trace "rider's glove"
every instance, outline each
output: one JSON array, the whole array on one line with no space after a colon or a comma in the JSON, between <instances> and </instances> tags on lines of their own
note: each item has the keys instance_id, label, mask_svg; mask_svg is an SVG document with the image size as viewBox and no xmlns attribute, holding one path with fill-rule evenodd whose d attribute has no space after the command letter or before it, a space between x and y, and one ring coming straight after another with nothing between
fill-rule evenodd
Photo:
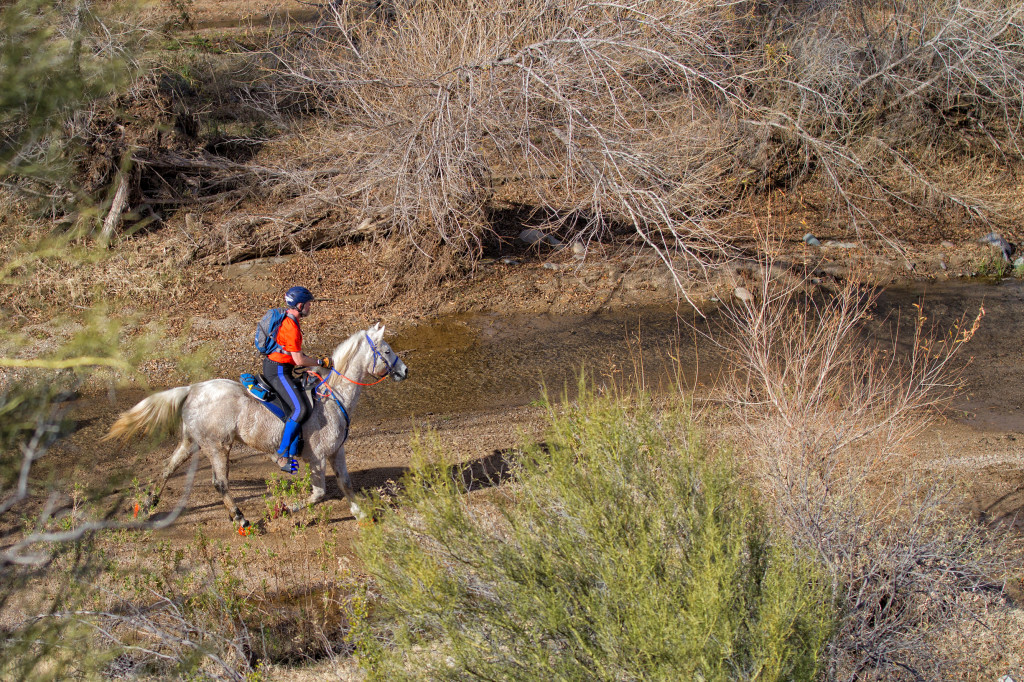
<instances>
[{"instance_id":1,"label":"rider's glove","mask_svg":"<svg viewBox=\"0 0 1024 682\"><path fill-rule=\"evenodd\" d=\"M332 365L331 357L325 356L318 361L318 365L326 369L331 369Z\"/></svg>"}]
</instances>

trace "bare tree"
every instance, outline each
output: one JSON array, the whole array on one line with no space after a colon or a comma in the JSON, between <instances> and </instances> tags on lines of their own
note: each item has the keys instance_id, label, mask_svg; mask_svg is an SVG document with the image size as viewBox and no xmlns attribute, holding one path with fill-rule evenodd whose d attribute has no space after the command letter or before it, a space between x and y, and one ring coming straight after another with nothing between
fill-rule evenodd
<instances>
[{"instance_id":1,"label":"bare tree","mask_svg":"<svg viewBox=\"0 0 1024 682\"><path fill-rule=\"evenodd\" d=\"M584 0L451 0L443 2L393 2L392 12L365 14L357 1L334 3L321 27L291 34L268 52L278 93L313 100L321 116L300 163L339 168L314 186L326 200L353 207L411 239L427 253L437 241L470 256L479 253L490 198L502 187L563 225L571 238L589 240L624 225L660 254L675 274L679 257L699 265L729 250L727 221L750 210L740 199L776 188L796 188L813 181L835 211L853 226L887 232L880 220L894 210L959 210L975 220L1006 218L1010 200L1002 188L1023 158L1017 140L1024 108L1023 7L994 0L909 0L885 4L868 1L683 3L663 0L635 0L614 4Z\"/></svg>"}]
</instances>

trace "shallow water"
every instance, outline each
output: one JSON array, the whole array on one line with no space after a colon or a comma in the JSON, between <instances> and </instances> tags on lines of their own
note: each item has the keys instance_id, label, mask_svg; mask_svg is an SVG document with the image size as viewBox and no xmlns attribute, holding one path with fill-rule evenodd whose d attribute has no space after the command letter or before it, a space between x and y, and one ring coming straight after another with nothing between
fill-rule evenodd
<instances>
[{"instance_id":1,"label":"shallow water","mask_svg":"<svg viewBox=\"0 0 1024 682\"><path fill-rule=\"evenodd\" d=\"M445 318L408 329L392 340L392 346L403 355L410 369L409 380L398 386L383 385L365 393L365 409L379 417L377 405L398 416L434 414L441 415L526 405L541 397L544 385L557 397L568 387L571 393L582 368L600 384L607 384L614 375L616 380L639 378L652 390L672 390L680 373L691 387L696 376L705 377L705 370L698 373L699 359L709 357L712 351L708 342L695 341L686 321L678 319L675 308L654 307L625 313L604 313L582 316L525 316L469 315Z\"/></svg>"},{"instance_id":2,"label":"shallow water","mask_svg":"<svg viewBox=\"0 0 1024 682\"><path fill-rule=\"evenodd\" d=\"M723 368L717 348L694 330L714 328L714 322L691 317L680 319L675 307L652 307L639 310L578 316L533 316L465 315L438 319L406 330L391 341L394 348L403 354L410 369L410 379L401 385L383 384L365 393L360 411L375 418L445 415L526 405L538 399L545 385L553 395L560 395L568 385L571 393L582 367L600 384L640 377L652 391L673 390L711 384ZM987 315L964 357L973 357L965 372L966 390L955 402L953 418L982 427L1024 432L1024 282L1008 280L1001 283L948 283L891 288L880 294L870 328L878 339L902 353L910 352L917 303L922 305L929 324L941 333L965 318L972 319L983 305Z\"/></svg>"}]
</instances>

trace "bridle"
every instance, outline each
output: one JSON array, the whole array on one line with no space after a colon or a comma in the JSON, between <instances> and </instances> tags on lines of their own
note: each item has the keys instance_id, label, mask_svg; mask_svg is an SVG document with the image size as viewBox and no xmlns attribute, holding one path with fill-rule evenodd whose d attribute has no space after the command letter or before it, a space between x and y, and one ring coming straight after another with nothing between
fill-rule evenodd
<instances>
[{"instance_id":1,"label":"bridle","mask_svg":"<svg viewBox=\"0 0 1024 682\"><path fill-rule=\"evenodd\" d=\"M393 372L398 360L397 355L394 363L389 363L385 355L379 351L368 332L365 337L372 351L374 359L374 363L370 370L370 374L382 381L383 379L387 377ZM387 371L382 375L377 375L374 371L377 365L378 359L383 363Z\"/></svg>"},{"instance_id":2,"label":"bridle","mask_svg":"<svg viewBox=\"0 0 1024 682\"><path fill-rule=\"evenodd\" d=\"M394 370L398 360L397 356L393 363L389 363L385 355L379 351L370 336L366 333L365 337L373 354L373 364L369 372L377 381L369 383L358 382L338 372L336 368L332 367L330 372L353 384L361 386L372 386L385 380ZM387 370L382 376L375 373L378 361L382 362Z\"/></svg>"},{"instance_id":3,"label":"bridle","mask_svg":"<svg viewBox=\"0 0 1024 682\"><path fill-rule=\"evenodd\" d=\"M393 372L398 361L397 356L394 362L389 363L386 357L376 346L370 336L366 333L365 337L372 351L374 361L369 373L378 380L371 383L358 382L342 374L333 367L329 371L354 384L361 386L373 386L383 381ZM338 406L346 422L346 429L343 441L347 439L350 426L350 418L343 404L324 377L314 390L324 397L330 397ZM378 361L382 362L387 370L383 375L378 375L373 371L377 368Z\"/></svg>"}]
</instances>

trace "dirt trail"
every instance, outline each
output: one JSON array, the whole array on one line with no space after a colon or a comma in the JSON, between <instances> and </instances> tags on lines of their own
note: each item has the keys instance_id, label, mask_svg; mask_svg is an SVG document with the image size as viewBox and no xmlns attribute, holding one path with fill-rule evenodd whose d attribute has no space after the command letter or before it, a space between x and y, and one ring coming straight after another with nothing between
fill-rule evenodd
<instances>
[{"instance_id":1,"label":"dirt trail","mask_svg":"<svg viewBox=\"0 0 1024 682\"><path fill-rule=\"evenodd\" d=\"M408 324L390 340L410 367L410 379L398 385L388 382L365 391L347 448L354 485L364 491L398 481L410 461L414 436L432 430L454 458L465 463L483 462L518 445L521 432L537 434L543 419L542 410L532 404L540 395L542 381L556 394L573 383L580 366L586 366L599 383L632 374L642 364L647 385L656 390L677 390L677 376L699 395L721 369L712 346L695 338L678 319L673 308L655 306L588 315L462 315ZM1024 431L1024 346L1015 341L1024 334L1024 318L1016 314L1024 298L1024 285L1011 283L1000 286L966 286L893 289L882 296L876 310L880 335L887 336L896 324L905 345L912 320L912 305L924 296L925 310L941 329L985 306L988 315L970 348L973 360L967 371L967 390L947 418L917 440L920 466L929 470L948 466L967 474L973 512L988 520L1003 520L1024 527L1017 517L1024 508L1024 460L1019 453ZM97 441L117 415L146 394L133 388L102 395L90 393L68 406L76 422L75 432L52 451L47 465L70 480L132 474L143 482L152 479L174 446L171 440L150 451L138 441L123 449ZM186 510L174 526L157 534L158 538L188 544L197 526L216 539L237 537L218 496L210 484L209 464L203 460ZM277 472L270 458L238 444L233 451L230 481L234 497L252 520L265 512L266 479ZM357 526L333 481L329 481L328 521L338 535L340 552L348 554ZM275 519L266 525L266 540L290 552L303 552L302 534L293 532L297 519ZM170 482L158 512L170 510L185 484L184 467Z\"/></svg>"}]
</instances>

